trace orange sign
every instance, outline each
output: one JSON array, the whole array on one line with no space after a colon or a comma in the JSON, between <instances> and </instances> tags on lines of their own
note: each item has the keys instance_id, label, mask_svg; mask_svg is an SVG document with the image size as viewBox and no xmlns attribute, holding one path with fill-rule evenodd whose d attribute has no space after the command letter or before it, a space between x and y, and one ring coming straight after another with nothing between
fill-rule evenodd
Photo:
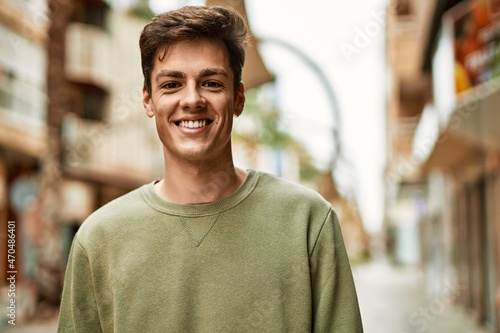
<instances>
[{"instance_id":1,"label":"orange sign","mask_svg":"<svg viewBox=\"0 0 500 333\"><path fill-rule=\"evenodd\" d=\"M500 0L476 0L465 2L451 9L448 14L453 23L454 33L454 50L456 94L487 81L500 76Z\"/></svg>"}]
</instances>

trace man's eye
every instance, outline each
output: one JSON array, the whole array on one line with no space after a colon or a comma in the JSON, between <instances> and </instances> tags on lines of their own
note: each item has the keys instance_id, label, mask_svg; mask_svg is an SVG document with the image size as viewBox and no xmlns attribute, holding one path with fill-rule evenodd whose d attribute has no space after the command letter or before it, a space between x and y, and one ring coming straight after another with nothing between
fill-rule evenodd
<instances>
[{"instance_id":1,"label":"man's eye","mask_svg":"<svg viewBox=\"0 0 500 333\"><path fill-rule=\"evenodd\" d=\"M163 83L162 88L167 89L174 89L179 87L180 85L179 83L175 82L169 82L164 84Z\"/></svg>"},{"instance_id":2,"label":"man's eye","mask_svg":"<svg viewBox=\"0 0 500 333\"><path fill-rule=\"evenodd\" d=\"M208 81L204 83L204 86L210 88L218 88L222 87L222 84L218 82L214 81Z\"/></svg>"}]
</instances>

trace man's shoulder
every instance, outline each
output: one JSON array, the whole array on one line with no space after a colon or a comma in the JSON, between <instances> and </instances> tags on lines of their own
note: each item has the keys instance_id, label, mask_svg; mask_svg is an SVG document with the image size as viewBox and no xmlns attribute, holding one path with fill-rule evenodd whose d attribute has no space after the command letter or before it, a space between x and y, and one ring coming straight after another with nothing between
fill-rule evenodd
<instances>
[{"instance_id":1,"label":"man's shoulder","mask_svg":"<svg viewBox=\"0 0 500 333\"><path fill-rule=\"evenodd\" d=\"M331 203L324 199L319 193L308 187L265 173L261 173L258 185L256 189L254 205L258 205L257 215L264 213L265 216L273 216L273 224L293 233L299 230L305 231L310 235L311 239L315 239L325 222L334 212Z\"/></svg>"},{"instance_id":2,"label":"man's shoulder","mask_svg":"<svg viewBox=\"0 0 500 333\"><path fill-rule=\"evenodd\" d=\"M143 198L142 194L144 187L149 185L144 185L125 194L109 202L96 210L84 221L79 229L78 233L81 238L84 238L97 231L103 231L121 226L133 217L138 215L143 211L147 204Z\"/></svg>"},{"instance_id":3,"label":"man's shoulder","mask_svg":"<svg viewBox=\"0 0 500 333\"><path fill-rule=\"evenodd\" d=\"M319 193L312 189L303 185L295 183L277 176L262 172L260 172L260 179L259 181L260 185L268 195L279 200L289 202L300 202L330 209L331 205Z\"/></svg>"}]
</instances>

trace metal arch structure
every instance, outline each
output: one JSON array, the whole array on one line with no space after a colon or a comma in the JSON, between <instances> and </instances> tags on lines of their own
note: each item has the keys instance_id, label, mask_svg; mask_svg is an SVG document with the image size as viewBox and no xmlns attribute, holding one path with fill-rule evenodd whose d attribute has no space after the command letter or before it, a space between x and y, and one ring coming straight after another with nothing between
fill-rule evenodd
<instances>
[{"instance_id":1,"label":"metal arch structure","mask_svg":"<svg viewBox=\"0 0 500 333\"><path fill-rule=\"evenodd\" d=\"M337 159L341 154L341 147L340 134L341 122L340 109L335 91L331 83L318 64L300 49L290 43L274 37L256 37L257 43L264 43L268 42L279 46L283 48L297 56L316 74L325 90L326 93L333 112L334 121L333 136L335 143L335 155L332 159L331 163L332 171L335 166Z\"/></svg>"},{"instance_id":2,"label":"metal arch structure","mask_svg":"<svg viewBox=\"0 0 500 333\"><path fill-rule=\"evenodd\" d=\"M242 76L246 89L249 89L274 80L274 78L266 67L257 48L257 42L251 30L252 30L250 24L248 23L250 31L250 37L249 44L246 49L246 54L245 65L243 68ZM210 6L215 5L220 5L230 7L234 9L248 21L244 0L206 0L206 5Z\"/></svg>"},{"instance_id":3,"label":"metal arch structure","mask_svg":"<svg viewBox=\"0 0 500 333\"><path fill-rule=\"evenodd\" d=\"M283 48L297 56L316 74L325 90L332 108L334 120L333 136L335 147L335 152L331 162L332 171L336 165L337 160L341 155L341 146L340 135L341 121L339 104L333 86L324 73L319 65L300 49L290 43L274 37L257 37L252 34L252 38L250 42L250 47L247 51L247 56L243 70L243 75L247 88L256 86L274 80L273 76L269 73L264 63L261 58L260 54L255 44L269 42L277 45ZM248 20L244 0L206 0L205 5L219 5L232 7Z\"/></svg>"}]
</instances>

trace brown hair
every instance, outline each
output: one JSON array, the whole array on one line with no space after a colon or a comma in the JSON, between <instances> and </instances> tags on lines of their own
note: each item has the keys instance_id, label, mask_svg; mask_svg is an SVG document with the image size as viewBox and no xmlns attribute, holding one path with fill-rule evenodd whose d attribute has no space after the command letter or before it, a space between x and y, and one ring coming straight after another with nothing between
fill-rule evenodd
<instances>
[{"instance_id":1,"label":"brown hair","mask_svg":"<svg viewBox=\"0 0 500 333\"><path fill-rule=\"evenodd\" d=\"M229 64L234 73L234 86L236 91L240 84L245 55L244 49L247 44L249 36L249 31L245 20L233 9L217 6L187 6L179 9L156 15L150 23L145 26L140 36L139 44L141 55L141 62L144 79L144 87L151 94L151 76L155 59L161 47L167 47L175 42L205 39L213 39L222 41L226 47L229 58Z\"/></svg>"}]
</instances>

